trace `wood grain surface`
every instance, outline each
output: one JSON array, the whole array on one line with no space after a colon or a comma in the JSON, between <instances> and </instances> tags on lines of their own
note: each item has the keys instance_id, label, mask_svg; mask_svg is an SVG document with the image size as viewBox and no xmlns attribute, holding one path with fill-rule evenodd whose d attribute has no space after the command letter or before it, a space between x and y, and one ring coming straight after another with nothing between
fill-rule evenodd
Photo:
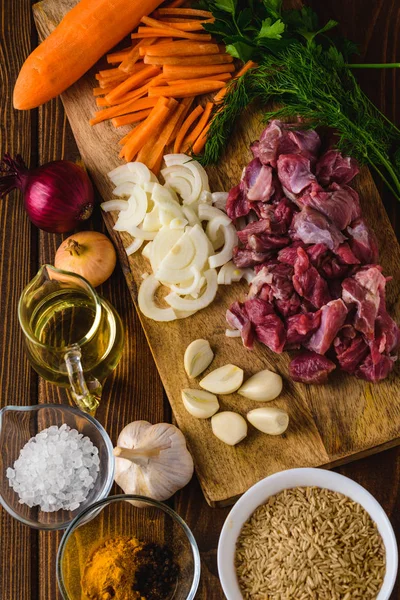
<instances>
[{"instance_id":1,"label":"wood grain surface","mask_svg":"<svg viewBox=\"0 0 400 600\"><path fill-rule=\"evenodd\" d=\"M34 404L43 402L67 400L63 393L51 386L37 385L36 377L26 361L17 319L16 305L20 291L37 270L40 263L52 260L58 240L47 234L38 235L36 229L29 226L23 210L20 194L14 193L0 205L1 240L0 285L1 294L0 347L0 404ZM31 25L29 0L1 0L0 65L0 150L20 151L32 165L54 158L76 159L78 152L59 101L50 103L38 111L19 113L12 110L11 93L18 69L36 41ZM163 396L161 383L130 299L131 298L120 268L102 288L102 293L115 304L129 329L127 346L120 364L106 386L103 405L97 415L115 441L118 430L132 418L146 418L154 422L170 418L169 407ZM0 508L0 600L59 600L55 572L56 551L59 535L50 533L37 535L14 521ZM314 0L316 10L327 18L334 17L343 24L342 31L361 44L361 61L366 57L371 62L400 59L398 44L400 17L400 7L397 0ZM220 600L224 598L217 578L216 553L219 532L228 509L212 509L207 506L195 477L190 485L175 496L173 505L192 530L198 542L202 557L202 578L197 597L201 599ZM400 449L396 448L340 468L340 472L363 484L377 499L388 513L400 541L399 491L400 479ZM359 76L364 88L385 112L399 124L399 76L391 72L369 72ZM399 235L399 210L397 202L380 187L392 223ZM398 585L392 595L392 600L400 600ZM100 224L99 216L92 226L97 229Z\"/></svg>"},{"instance_id":2,"label":"wood grain surface","mask_svg":"<svg viewBox=\"0 0 400 600\"><path fill-rule=\"evenodd\" d=\"M229 505L252 485L264 477L281 470L296 467L337 465L400 443L400 405L397 392L399 365L387 380L375 386L340 372L333 374L328 386L308 386L293 382L288 376L289 353L277 355L259 343L252 353L244 348L240 338L226 339L225 312L234 300L245 296L247 283L220 287L216 299L209 307L189 318L168 323L160 323L139 315L175 417L188 442L195 461L196 472L208 503L213 506ZM210 342L216 356L209 370L234 361L249 376L264 368L272 368L284 377L284 390L275 404L289 413L290 427L284 436L268 437L250 427L248 437L239 445L230 448L212 434L210 420L198 420L187 412L181 401L181 389L198 385L188 378L183 367L183 355L187 346L197 336L192 332L198 332ZM123 134L107 122L91 127L87 123L96 109L92 89L95 85L94 73L100 69L103 61L62 95L62 100L82 158L104 200L111 199L113 186L106 173L123 162L117 158L118 142ZM364 168L355 183L360 192L363 215L376 232L380 249L380 259L385 274L394 276L388 287L388 305L394 318L400 322L400 248L369 171ZM240 120L223 158L218 165L207 169L211 191L228 190L239 181L243 167L251 160L250 144L262 131L262 112L251 108ZM137 295L143 274L150 271L148 261L138 252L128 258L124 249L133 239L128 235L113 231L113 226L118 213L107 214L103 217L117 249L133 300L137 306ZM76 0L44 0L35 6L35 18L41 38L45 37L68 10L76 4ZM245 414L258 405L234 394L220 398L221 408Z\"/></svg>"}]
</instances>

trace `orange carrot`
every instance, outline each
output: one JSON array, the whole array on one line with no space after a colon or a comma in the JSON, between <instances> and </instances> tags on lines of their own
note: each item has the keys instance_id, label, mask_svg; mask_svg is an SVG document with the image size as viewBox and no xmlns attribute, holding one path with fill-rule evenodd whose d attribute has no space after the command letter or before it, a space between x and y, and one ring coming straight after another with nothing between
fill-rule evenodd
<instances>
[{"instance_id":1,"label":"orange carrot","mask_svg":"<svg viewBox=\"0 0 400 600\"><path fill-rule=\"evenodd\" d=\"M182 38L195 41L203 42L207 42L211 41L211 35L206 33L195 33L169 28L138 27L138 33L131 34L131 39L139 39L147 37L156 37L160 38L167 37Z\"/></svg>"},{"instance_id":2,"label":"orange carrot","mask_svg":"<svg viewBox=\"0 0 400 600\"><path fill-rule=\"evenodd\" d=\"M29 56L22 67L14 89L14 107L21 110L34 108L57 96L69 87L90 69L97 61L135 28L144 14L149 14L161 4L160 0L127 1L123 0L80 0L64 17L54 30Z\"/></svg>"},{"instance_id":3,"label":"orange carrot","mask_svg":"<svg viewBox=\"0 0 400 600\"><path fill-rule=\"evenodd\" d=\"M136 89L128 93L114 101L110 106L115 106L141 98L147 94L152 79L148 79L142 87Z\"/></svg>"},{"instance_id":4,"label":"orange carrot","mask_svg":"<svg viewBox=\"0 0 400 600\"><path fill-rule=\"evenodd\" d=\"M216 74L225 73L230 73L234 72L235 68L231 62L226 64L202 66L185 66L167 65L163 66L163 72L167 80L184 79L189 79L205 77Z\"/></svg>"},{"instance_id":5,"label":"orange carrot","mask_svg":"<svg viewBox=\"0 0 400 600\"><path fill-rule=\"evenodd\" d=\"M182 103L177 106L160 133L154 143L152 147L152 151L149 160L146 161L146 165L147 165L149 169L153 169L159 155L164 149L168 142L175 128L176 124L179 120L185 109L185 107Z\"/></svg>"},{"instance_id":6,"label":"orange carrot","mask_svg":"<svg viewBox=\"0 0 400 600\"><path fill-rule=\"evenodd\" d=\"M249 69L257 67L257 63L254 62L250 60L238 71L234 77L234 79L237 79L246 73ZM220 103L223 99L227 92L227 88L226 86L220 90L214 97L213 99L215 103Z\"/></svg>"},{"instance_id":7,"label":"orange carrot","mask_svg":"<svg viewBox=\"0 0 400 600\"><path fill-rule=\"evenodd\" d=\"M118 68L108 68L110 69L99 71L99 73L98 73L101 78L106 78L116 76L121 76L121 73Z\"/></svg>"},{"instance_id":8,"label":"orange carrot","mask_svg":"<svg viewBox=\"0 0 400 600\"><path fill-rule=\"evenodd\" d=\"M163 8L160 8L153 12L155 17L167 15L177 16L181 17L182 16L190 16L197 17L212 18L213 16L211 12L203 10L187 8L178 8L167 7Z\"/></svg>"},{"instance_id":9,"label":"orange carrot","mask_svg":"<svg viewBox=\"0 0 400 600\"><path fill-rule=\"evenodd\" d=\"M99 84L100 87L105 88L111 86L114 88L120 83L124 81L126 79L126 75L125 77L113 78L105 78L107 79L102 78L98 80Z\"/></svg>"},{"instance_id":10,"label":"orange carrot","mask_svg":"<svg viewBox=\"0 0 400 600\"><path fill-rule=\"evenodd\" d=\"M97 87L93 88L93 95L96 96L100 96L105 95L114 89L114 87L115 86L111 85L107 88Z\"/></svg>"},{"instance_id":11,"label":"orange carrot","mask_svg":"<svg viewBox=\"0 0 400 600\"><path fill-rule=\"evenodd\" d=\"M221 73L219 74L211 75L207 77L202 77L190 79L183 79L171 80L173 81L168 80L168 85L176 85L187 84L189 85L196 82L203 81L210 81L214 80L222 82L226 82L233 78L232 77L231 73Z\"/></svg>"},{"instance_id":12,"label":"orange carrot","mask_svg":"<svg viewBox=\"0 0 400 600\"><path fill-rule=\"evenodd\" d=\"M202 133L204 129L208 123L214 104L208 101L198 123L189 135L185 138L181 148L182 152L185 153L192 147L198 138Z\"/></svg>"},{"instance_id":13,"label":"orange carrot","mask_svg":"<svg viewBox=\"0 0 400 600\"><path fill-rule=\"evenodd\" d=\"M113 118L111 121L114 127L120 127L129 124L135 123L143 120L151 113L151 108L144 110L127 114L123 116Z\"/></svg>"},{"instance_id":14,"label":"orange carrot","mask_svg":"<svg viewBox=\"0 0 400 600\"><path fill-rule=\"evenodd\" d=\"M166 82L165 77L163 73L160 73L160 74L151 80L149 84L149 88L152 87L159 85L166 85Z\"/></svg>"},{"instance_id":15,"label":"orange carrot","mask_svg":"<svg viewBox=\"0 0 400 600\"><path fill-rule=\"evenodd\" d=\"M235 78L236 79L240 77L246 73L249 70L258 66L257 63L254 62L250 60L248 61L247 61L243 67L236 73Z\"/></svg>"},{"instance_id":16,"label":"orange carrot","mask_svg":"<svg viewBox=\"0 0 400 600\"><path fill-rule=\"evenodd\" d=\"M95 117L88 122L92 125L97 124L105 120L111 119L111 118L127 114L135 111L140 110L154 106L154 99L144 98L146 99L141 99L133 98L135 99L130 99L122 103L103 110L96 113Z\"/></svg>"},{"instance_id":17,"label":"orange carrot","mask_svg":"<svg viewBox=\"0 0 400 600\"><path fill-rule=\"evenodd\" d=\"M203 27L203 33L201 34L192 33L175 27L172 25L168 25L153 18L144 16L140 21L145 24L150 28L159 30L161 29L169 32L171 36L176 37L184 37L187 39L198 40L198 39L202 40L211 39L210 35L205 36ZM145 31L144 27L139 27L138 32Z\"/></svg>"},{"instance_id":18,"label":"orange carrot","mask_svg":"<svg viewBox=\"0 0 400 600\"><path fill-rule=\"evenodd\" d=\"M157 176L158 176L160 171L164 153L164 148L159 154L159 155L156 159L154 164L152 168L152 172Z\"/></svg>"},{"instance_id":19,"label":"orange carrot","mask_svg":"<svg viewBox=\"0 0 400 600\"><path fill-rule=\"evenodd\" d=\"M196 66L215 65L229 63L233 62L233 56L226 54L215 54L196 56L151 56L147 54L144 57L144 63L147 64L185 66Z\"/></svg>"},{"instance_id":20,"label":"orange carrot","mask_svg":"<svg viewBox=\"0 0 400 600\"><path fill-rule=\"evenodd\" d=\"M103 76L98 73L95 74L95 78L99 81L111 80L109 81L111 81L115 79L122 79L122 78L126 79L128 77L125 74L120 72L121 73L114 74L110 74L110 76L106 77Z\"/></svg>"},{"instance_id":21,"label":"orange carrot","mask_svg":"<svg viewBox=\"0 0 400 600\"><path fill-rule=\"evenodd\" d=\"M163 123L170 112L169 103L168 99L161 97L158 101L145 121L135 129L135 135L130 138L122 149L119 157L124 157L127 162L131 161L136 155L147 140Z\"/></svg>"},{"instance_id":22,"label":"orange carrot","mask_svg":"<svg viewBox=\"0 0 400 600\"><path fill-rule=\"evenodd\" d=\"M173 27L180 30L187 31L199 31L203 30L204 32L203 24L213 22L213 19L202 20L190 21L183 19L176 22L172 20L158 20L154 19L154 22L158 24L153 26L162 27L163 25Z\"/></svg>"},{"instance_id":23,"label":"orange carrot","mask_svg":"<svg viewBox=\"0 0 400 600\"><path fill-rule=\"evenodd\" d=\"M201 152L205 145L207 140L207 134L210 127L210 122L204 129L203 131L193 146L192 151L193 154L198 154Z\"/></svg>"},{"instance_id":24,"label":"orange carrot","mask_svg":"<svg viewBox=\"0 0 400 600\"><path fill-rule=\"evenodd\" d=\"M134 73L134 66L140 58L140 53L139 51L140 47L150 45L156 42L158 38L149 38L146 40L142 40L137 43L132 49L128 55L121 63L118 68L120 70L127 73Z\"/></svg>"},{"instance_id":25,"label":"orange carrot","mask_svg":"<svg viewBox=\"0 0 400 600\"><path fill-rule=\"evenodd\" d=\"M179 98L190 96L203 94L218 90L225 86L225 82L205 79L203 80L192 80L189 86L189 81L187 80L182 84L174 85L163 87L153 87L149 88L149 96L153 97L156 96L161 96Z\"/></svg>"},{"instance_id":26,"label":"orange carrot","mask_svg":"<svg viewBox=\"0 0 400 600\"><path fill-rule=\"evenodd\" d=\"M105 97L97 97L96 100L96 106L101 107L105 107L110 106L110 105L109 101L108 103Z\"/></svg>"},{"instance_id":27,"label":"orange carrot","mask_svg":"<svg viewBox=\"0 0 400 600\"><path fill-rule=\"evenodd\" d=\"M131 138L135 131L137 127L138 126L136 126L118 142L119 145L124 146L129 139Z\"/></svg>"},{"instance_id":28,"label":"orange carrot","mask_svg":"<svg viewBox=\"0 0 400 600\"><path fill-rule=\"evenodd\" d=\"M199 104L189 115L186 119L182 125L180 130L175 140L174 147L174 153L179 153L183 141L188 131L191 126L196 120L204 111L203 106L202 108Z\"/></svg>"},{"instance_id":29,"label":"orange carrot","mask_svg":"<svg viewBox=\"0 0 400 600\"><path fill-rule=\"evenodd\" d=\"M220 51L217 44L207 43L179 41L175 41L168 44L157 44L143 49L146 56L164 56L168 57L173 56L195 56L213 54L218 54Z\"/></svg>"},{"instance_id":30,"label":"orange carrot","mask_svg":"<svg viewBox=\"0 0 400 600\"><path fill-rule=\"evenodd\" d=\"M154 76L160 74L159 68L155 66L149 65L137 73L133 74L120 84L111 92L106 96L107 101L113 102L128 92L137 88L142 84L149 78Z\"/></svg>"},{"instance_id":31,"label":"orange carrot","mask_svg":"<svg viewBox=\"0 0 400 600\"><path fill-rule=\"evenodd\" d=\"M123 61L130 52L132 48L130 47L113 53L107 54L107 62L111 64L119 63Z\"/></svg>"},{"instance_id":32,"label":"orange carrot","mask_svg":"<svg viewBox=\"0 0 400 600\"><path fill-rule=\"evenodd\" d=\"M167 142L167 145L174 141L181 127L194 100L194 97L187 97L182 99L180 106L184 107L182 113L180 116Z\"/></svg>"}]
</instances>

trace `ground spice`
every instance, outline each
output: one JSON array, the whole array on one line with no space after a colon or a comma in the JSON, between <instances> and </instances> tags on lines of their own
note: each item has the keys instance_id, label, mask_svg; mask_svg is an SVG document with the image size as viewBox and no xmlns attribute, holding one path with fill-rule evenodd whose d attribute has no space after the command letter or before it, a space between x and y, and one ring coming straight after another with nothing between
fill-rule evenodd
<instances>
[{"instance_id":1,"label":"ground spice","mask_svg":"<svg viewBox=\"0 0 400 600\"><path fill-rule=\"evenodd\" d=\"M167 600L175 587L179 569L173 558L171 550L166 547L153 543L144 543L135 538L121 537L108 539L95 549L87 561L82 578L82 590L88 600Z\"/></svg>"}]
</instances>

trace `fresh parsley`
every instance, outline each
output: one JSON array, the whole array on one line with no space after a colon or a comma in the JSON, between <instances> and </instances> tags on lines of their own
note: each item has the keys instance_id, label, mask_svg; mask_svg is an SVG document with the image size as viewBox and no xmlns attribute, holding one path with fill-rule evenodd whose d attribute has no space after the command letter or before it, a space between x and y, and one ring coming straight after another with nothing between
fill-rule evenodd
<instances>
[{"instance_id":1,"label":"fresh parsley","mask_svg":"<svg viewBox=\"0 0 400 600\"><path fill-rule=\"evenodd\" d=\"M400 200L400 130L379 111L362 91L353 75L350 67L363 65L348 65L349 58L357 49L349 40L325 35L337 27L337 21L331 20L321 27L316 14L308 6L298 10L282 10L282 0L203 0L203 5L214 14L215 22L206 25L207 29L225 43L227 52L244 62L252 60L258 63L258 67L250 70L239 79L230 83L221 108L215 110L202 160L203 164L215 163L222 155L234 126L235 120L252 101L257 100L268 106L279 104L280 108L266 112L265 119L302 117L306 126L323 125L335 129L338 135L338 148L356 157L362 163L368 163L382 178L396 197ZM370 69L383 65L364 65Z\"/></svg>"}]
</instances>

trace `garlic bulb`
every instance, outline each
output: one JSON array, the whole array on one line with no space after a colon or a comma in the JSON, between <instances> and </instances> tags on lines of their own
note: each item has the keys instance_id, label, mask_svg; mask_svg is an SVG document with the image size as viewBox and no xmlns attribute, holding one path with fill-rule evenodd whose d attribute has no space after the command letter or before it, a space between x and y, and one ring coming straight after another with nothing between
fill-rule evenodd
<instances>
[{"instance_id":1,"label":"garlic bulb","mask_svg":"<svg viewBox=\"0 0 400 600\"><path fill-rule=\"evenodd\" d=\"M117 446L114 450L115 460L115 480L125 493L147 496L153 499L162 501L167 499L189 482L193 473L193 460L186 446L186 441L184 436L178 428L171 424L166 423L152 424L146 421L136 421L127 425L121 432L117 441Z\"/></svg>"}]
</instances>

